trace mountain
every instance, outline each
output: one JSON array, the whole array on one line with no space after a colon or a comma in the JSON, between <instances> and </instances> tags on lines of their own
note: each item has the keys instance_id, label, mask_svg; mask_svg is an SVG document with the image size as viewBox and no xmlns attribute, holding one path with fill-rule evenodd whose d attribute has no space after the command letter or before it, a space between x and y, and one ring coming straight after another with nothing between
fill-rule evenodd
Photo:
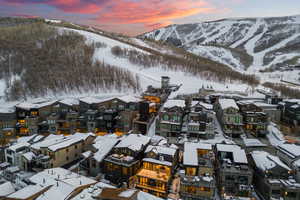
<instances>
[{"instance_id":1,"label":"mountain","mask_svg":"<svg viewBox=\"0 0 300 200\"><path fill-rule=\"evenodd\" d=\"M172 25L141 35L141 38L153 39L159 41L163 41L184 49L197 55L210 59L228 66L238 71L252 73L260 71L274 71L291 66L300 65L300 15L298 16L264 18L250 18L228 19L200 23L176 25Z\"/></svg>"},{"instance_id":2,"label":"mountain","mask_svg":"<svg viewBox=\"0 0 300 200\"><path fill-rule=\"evenodd\" d=\"M0 101L19 101L37 98L53 98L89 96L98 96L112 94L134 94L142 92L149 85L160 86L160 76L169 76L174 84L184 84L177 93L188 93L197 92L200 87L212 87L217 90L235 90L242 92L250 93L259 83L254 76L243 74L233 70L227 66L176 48L154 42L124 36L106 32L93 27L84 26L58 20L38 19L0 18L0 97Z\"/></svg>"}]
</instances>

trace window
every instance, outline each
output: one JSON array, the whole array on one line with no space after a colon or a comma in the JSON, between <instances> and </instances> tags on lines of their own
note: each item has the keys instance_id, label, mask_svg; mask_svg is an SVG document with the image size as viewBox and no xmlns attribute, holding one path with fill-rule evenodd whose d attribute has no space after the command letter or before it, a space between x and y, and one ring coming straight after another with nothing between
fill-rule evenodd
<instances>
[{"instance_id":1,"label":"window","mask_svg":"<svg viewBox=\"0 0 300 200\"><path fill-rule=\"evenodd\" d=\"M244 176L239 176L238 179L239 183L246 185L248 184L248 177Z\"/></svg>"},{"instance_id":2,"label":"window","mask_svg":"<svg viewBox=\"0 0 300 200\"><path fill-rule=\"evenodd\" d=\"M69 149L67 147L66 152L69 152Z\"/></svg>"},{"instance_id":3,"label":"window","mask_svg":"<svg viewBox=\"0 0 300 200\"><path fill-rule=\"evenodd\" d=\"M187 167L186 170L186 174L189 176L196 176L196 168Z\"/></svg>"},{"instance_id":4,"label":"window","mask_svg":"<svg viewBox=\"0 0 300 200\"><path fill-rule=\"evenodd\" d=\"M75 145L75 149L77 149L77 145Z\"/></svg>"},{"instance_id":5,"label":"window","mask_svg":"<svg viewBox=\"0 0 300 200\"><path fill-rule=\"evenodd\" d=\"M286 192L286 196L290 198L296 198L297 194L294 192Z\"/></svg>"},{"instance_id":6,"label":"window","mask_svg":"<svg viewBox=\"0 0 300 200\"><path fill-rule=\"evenodd\" d=\"M235 180L233 176L231 176L227 175L226 177L225 175L225 181L234 181Z\"/></svg>"},{"instance_id":7,"label":"window","mask_svg":"<svg viewBox=\"0 0 300 200\"><path fill-rule=\"evenodd\" d=\"M163 120L168 121L169 120L169 116L166 114L163 115Z\"/></svg>"},{"instance_id":8,"label":"window","mask_svg":"<svg viewBox=\"0 0 300 200\"><path fill-rule=\"evenodd\" d=\"M69 159L68 155L66 158L67 162Z\"/></svg>"}]
</instances>

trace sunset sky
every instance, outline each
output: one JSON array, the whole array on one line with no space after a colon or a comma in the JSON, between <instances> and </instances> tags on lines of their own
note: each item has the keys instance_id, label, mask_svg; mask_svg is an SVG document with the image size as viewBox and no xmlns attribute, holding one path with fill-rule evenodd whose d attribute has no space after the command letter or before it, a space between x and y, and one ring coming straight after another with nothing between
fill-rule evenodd
<instances>
[{"instance_id":1,"label":"sunset sky","mask_svg":"<svg viewBox=\"0 0 300 200\"><path fill-rule=\"evenodd\" d=\"M41 17L53 19L63 19L80 24L92 25L110 31L123 33L129 35L136 35L160 27L175 23L191 23L218 19L222 18L239 17L283 16L300 14L300 9L299 0L0 0L0 16Z\"/></svg>"}]
</instances>

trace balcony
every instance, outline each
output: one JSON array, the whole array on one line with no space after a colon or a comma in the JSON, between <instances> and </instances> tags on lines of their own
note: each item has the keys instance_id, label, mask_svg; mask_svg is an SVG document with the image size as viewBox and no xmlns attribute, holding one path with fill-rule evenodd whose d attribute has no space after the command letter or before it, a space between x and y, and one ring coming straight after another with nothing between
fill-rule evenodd
<instances>
[{"instance_id":1,"label":"balcony","mask_svg":"<svg viewBox=\"0 0 300 200\"><path fill-rule=\"evenodd\" d=\"M123 165L128 167L133 165L137 163L138 162L140 161L130 156L126 156L122 154L113 154L109 156L105 159L105 161L113 163L119 165Z\"/></svg>"}]
</instances>

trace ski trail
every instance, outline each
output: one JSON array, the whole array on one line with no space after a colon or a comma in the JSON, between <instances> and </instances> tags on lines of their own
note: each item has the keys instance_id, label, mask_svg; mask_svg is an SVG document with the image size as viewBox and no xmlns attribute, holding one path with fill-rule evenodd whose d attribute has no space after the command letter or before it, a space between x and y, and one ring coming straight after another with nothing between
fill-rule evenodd
<instances>
[{"instance_id":1,"label":"ski trail","mask_svg":"<svg viewBox=\"0 0 300 200\"><path fill-rule=\"evenodd\" d=\"M253 37L256 31L257 31L261 24L262 24L260 19L257 19L255 24L252 25L243 39L240 40L235 42L235 43L231 45L231 48L235 48L242 44L243 43L247 41L252 37Z\"/></svg>"}]
</instances>

